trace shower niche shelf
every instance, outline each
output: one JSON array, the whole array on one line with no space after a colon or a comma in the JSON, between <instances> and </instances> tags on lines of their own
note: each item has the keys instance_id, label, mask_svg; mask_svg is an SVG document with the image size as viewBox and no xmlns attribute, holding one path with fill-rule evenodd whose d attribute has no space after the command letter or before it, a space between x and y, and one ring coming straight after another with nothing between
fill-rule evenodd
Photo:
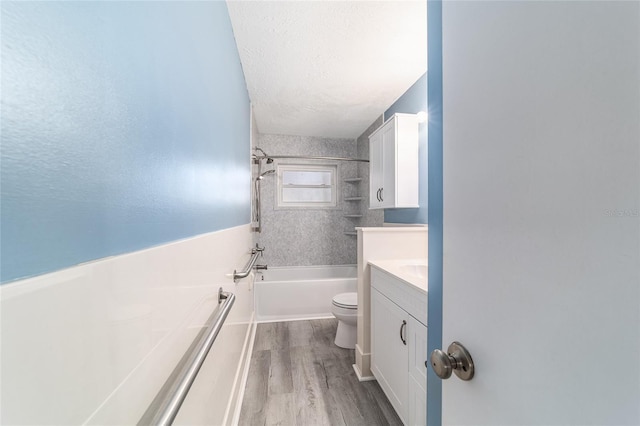
<instances>
[{"instance_id":1,"label":"shower niche shelf","mask_svg":"<svg viewBox=\"0 0 640 426\"><path fill-rule=\"evenodd\" d=\"M353 220L357 225L359 219L363 217L360 210L359 204L355 203L365 200L365 197L358 195L360 187L356 185L363 181L363 177L351 177L342 179L344 183L349 185L348 187L352 190L351 195L343 197L345 202L355 202L353 203L349 203L348 206L353 206L353 209L349 208L345 208L345 212L343 217ZM344 234L350 236L357 236L356 228L352 228L343 232Z\"/></svg>"}]
</instances>

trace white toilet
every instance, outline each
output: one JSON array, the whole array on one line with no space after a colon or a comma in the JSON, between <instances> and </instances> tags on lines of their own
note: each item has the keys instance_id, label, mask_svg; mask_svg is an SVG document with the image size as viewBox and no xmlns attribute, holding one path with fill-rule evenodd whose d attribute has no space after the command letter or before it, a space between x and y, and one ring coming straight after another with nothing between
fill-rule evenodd
<instances>
[{"instance_id":1,"label":"white toilet","mask_svg":"<svg viewBox=\"0 0 640 426\"><path fill-rule=\"evenodd\" d=\"M338 326L335 339L335 344L340 347L348 349L354 349L357 341L357 292L351 292L347 293L341 293L333 297L332 304L332 313L338 320Z\"/></svg>"}]
</instances>

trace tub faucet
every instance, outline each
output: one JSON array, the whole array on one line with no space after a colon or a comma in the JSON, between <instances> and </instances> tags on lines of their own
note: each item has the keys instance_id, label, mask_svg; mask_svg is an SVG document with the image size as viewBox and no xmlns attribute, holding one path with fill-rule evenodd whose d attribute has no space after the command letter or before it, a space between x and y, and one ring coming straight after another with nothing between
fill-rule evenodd
<instances>
[{"instance_id":1,"label":"tub faucet","mask_svg":"<svg viewBox=\"0 0 640 426\"><path fill-rule=\"evenodd\" d=\"M268 266L266 265L257 265L255 266L256 270L260 271L261 270L267 270L268 268Z\"/></svg>"}]
</instances>

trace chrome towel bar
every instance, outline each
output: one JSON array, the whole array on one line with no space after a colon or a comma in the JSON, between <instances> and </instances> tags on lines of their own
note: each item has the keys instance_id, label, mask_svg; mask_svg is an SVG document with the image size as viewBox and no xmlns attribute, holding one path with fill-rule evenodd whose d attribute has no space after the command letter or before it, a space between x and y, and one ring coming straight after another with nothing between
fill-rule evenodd
<instances>
[{"instance_id":1,"label":"chrome towel bar","mask_svg":"<svg viewBox=\"0 0 640 426\"><path fill-rule=\"evenodd\" d=\"M221 287L218 292L218 306L209 318L203 329L182 358L140 420L137 425L171 425L175 418L193 383L228 315L235 301L235 294L228 292L224 292Z\"/></svg>"},{"instance_id":2,"label":"chrome towel bar","mask_svg":"<svg viewBox=\"0 0 640 426\"><path fill-rule=\"evenodd\" d=\"M254 267L258 257L262 255L264 248L260 248L257 243L255 248L251 251L252 256L242 272L237 272L235 269L233 273L233 279L235 283L239 279L246 278Z\"/></svg>"}]
</instances>

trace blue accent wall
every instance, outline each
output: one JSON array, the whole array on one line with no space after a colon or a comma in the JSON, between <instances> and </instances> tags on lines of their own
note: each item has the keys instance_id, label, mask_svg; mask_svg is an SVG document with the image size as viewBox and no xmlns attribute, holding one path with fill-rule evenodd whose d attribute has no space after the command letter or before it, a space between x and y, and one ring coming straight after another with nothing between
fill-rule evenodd
<instances>
[{"instance_id":1,"label":"blue accent wall","mask_svg":"<svg viewBox=\"0 0 640 426\"><path fill-rule=\"evenodd\" d=\"M428 223L428 172L427 123L421 123L419 129L419 208L407 209L385 209L384 216L384 221L390 223L417 224L424 224ZM417 113L421 111L427 111L427 74L424 74L388 109L384 112L384 120L389 119L394 113Z\"/></svg>"},{"instance_id":2,"label":"blue accent wall","mask_svg":"<svg viewBox=\"0 0 640 426\"><path fill-rule=\"evenodd\" d=\"M427 348L428 354L437 349L447 350L442 345L443 258L443 118L442 23L442 0L427 0L428 18L428 98L429 102L428 141L428 185L429 189L428 198L429 207L428 218L429 222L428 243L428 322L429 326ZM440 426L442 422L442 380L435 375L432 368L427 368L427 425L432 426Z\"/></svg>"},{"instance_id":3,"label":"blue accent wall","mask_svg":"<svg viewBox=\"0 0 640 426\"><path fill-rule=\"evenodd\" d=\"M1 52L2 56L1 133L1 282L53 271L85 262L249 223L250 219L250 173L249 98L225 2L113 2L53 2L2 2Z\"/></svg>"}]
</instances>

